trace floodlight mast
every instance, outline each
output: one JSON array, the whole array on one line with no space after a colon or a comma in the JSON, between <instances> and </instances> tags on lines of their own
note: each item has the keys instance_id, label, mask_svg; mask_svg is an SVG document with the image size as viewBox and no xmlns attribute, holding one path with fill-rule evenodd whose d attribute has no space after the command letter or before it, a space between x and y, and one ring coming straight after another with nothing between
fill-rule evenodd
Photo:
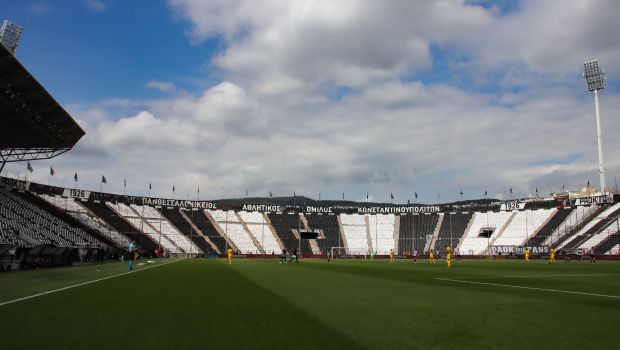
<instances>
[{"instance_id":1,"label":"floodlight mast","mask_svg":"<svg viewBox=\"0 0 620 350\"><path fill-rule=\"evenodd\" d=\"M583 74L588 87L588 91L593 91L595 98L595 109L597 129L598 152L599 160L599 166L600 184L601 192L605 194L605 188L606 186L605 181L604 162L602 148L602 136L599 105L599 91L604 89L604 80L605 78L603 69L600 66L598 60L591 60L584 62L584 72Z\"/></svg>"}]
</instances>

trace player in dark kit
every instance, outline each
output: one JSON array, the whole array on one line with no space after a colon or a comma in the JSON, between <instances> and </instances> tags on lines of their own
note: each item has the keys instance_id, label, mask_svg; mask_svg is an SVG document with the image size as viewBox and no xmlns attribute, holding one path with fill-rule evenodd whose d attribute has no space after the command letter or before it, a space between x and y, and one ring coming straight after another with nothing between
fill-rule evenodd
<instances>
[{"instance_id":1,"label":"player in dark kit","mask_svg":"<svg viewBox=\"0 0 620 350\"><path fill-rule=\"evenodd\" d=\"M593 249L591 250L590 251L590 262L592 263L596 263L596 257Z\"/></svg>"},{"instance_id":2,"label":"player in dark kit","mask_svg":"<svg viewBox=\"0 0 620 350\"><path fill-rule=\"evenodd\" d=\"M299 249L295 248L293 253L291 257L291 258L287 261L290 262L294 259L297 263L299 262L298 259L298 250Z\"/></svg>"},{"instance_id":3,"label":"player in dark kit","mask_svg":"<svg viewBox=\"0 0 620 350\"><path fill-rule=\"evenodd\" d=\"M281 256L281 258L279 262L280 263L284 262L285 264L287 261L287 253L286 249L283 249Z\"/></svg>"}]
</instances>

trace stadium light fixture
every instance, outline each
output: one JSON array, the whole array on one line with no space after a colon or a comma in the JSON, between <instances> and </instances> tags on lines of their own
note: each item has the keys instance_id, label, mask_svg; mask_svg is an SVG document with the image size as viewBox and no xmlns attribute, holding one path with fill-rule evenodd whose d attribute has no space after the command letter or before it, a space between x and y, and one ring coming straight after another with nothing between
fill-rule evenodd
<instances>
[{"instance_id":1,"label":"stadium light fixture","mask_svg":"<svg viewBox=\"0 0 620 350\"><path fill-rule=\"evenodd\" d=\"M602 135L600 119L599 102L599 91L604 89L604 83L605 77L603 69L600 66L598 60L590 60L585 62L584 63L584 71L583 75L587 83L588 91L593 91L595 98L595 109L597 129L598 152L599 160L599 166L600 184L601 192L605 193L605 181L604 164L602 148Z\"/></svg>"}]
</instances>

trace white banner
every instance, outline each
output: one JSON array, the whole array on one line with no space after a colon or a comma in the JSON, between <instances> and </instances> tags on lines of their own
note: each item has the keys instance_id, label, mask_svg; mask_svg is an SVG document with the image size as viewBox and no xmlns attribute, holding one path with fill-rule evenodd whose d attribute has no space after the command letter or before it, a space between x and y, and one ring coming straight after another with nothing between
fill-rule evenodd
<instances>
[{"instance_id":1,"label":"white banner","mask_svg":"<svg viewBox=\"0 0 620 350\"><path fill-rule=\"evenodd\" d=\"M525 202L505 202L500 205L500 210L503 211L520 210L524 210L525 208Z\"/></svg>"},{"instance_id":2,"label":"white banner","mask_svg":"<svg viewBox=\"0 0 620 350\"><path fill-rule=\"evenodd\" d=\"M576 198L575 203L576 206L580 206L597 204L601 204L612 203L614 198L606 195L599 195L597 196L592 196Z\"/></svg>"},{"instance_id":3,"label":"white banner","mask_svg":"<svg viewBox=\"0 0 620 350\"><path fill-rule=\"evenodd\" d=\"M77 189L71 189L65 188L63 192L62 197L66 197L83 199L87 200L90 196L91 192L89 191Z\"/></svg>"}]
</instances>

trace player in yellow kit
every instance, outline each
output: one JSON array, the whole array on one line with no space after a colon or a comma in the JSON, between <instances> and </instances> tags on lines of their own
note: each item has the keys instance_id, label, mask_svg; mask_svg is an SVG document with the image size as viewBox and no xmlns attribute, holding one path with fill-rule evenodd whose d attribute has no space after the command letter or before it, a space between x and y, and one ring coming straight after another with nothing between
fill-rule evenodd
<instances>
[{"instance_id":1,"label":"player in yellow kit","mask_svg":"<svg viewBox=\"0 0 620 350\"><path fill-rule=\"evenodd\" d=\"M394 262L395 261L394 256L394 250L392 249L391 248L389 253L390 257L390 262Z\"/></svg>"},{"instance_id":2,"label":"player in yellow kit","mask_svg":"<svg viewBox=\"0 0 620 350\"><path fill-rule=\"evenodd\" d=\"M529 262L529 258L530 254L529 248L526 248L524 255L526 263L527 262Z\"/></svg>"},{"instance_id":3,"label":"player in yellow kit","mask_svg":"<svg viewBox=\"0 0 620 350\"><path fill-rule=\"evenodd\" d=\"M549 264L551 264L555 263L555 250L552 248L551 247L549 254Z\"/></svg>"},{"instance_id":4,"label":"player in yellow kit","mask_svg":"<svg viewBox=\"0 0 620 350\"><path fill-rule=\"evenodd\" d=\"M227 253L228 263L231 264L232 262L233 251L230 247L227 251Z\"/></svg>"},{"instance_id":5,"label":"player in yellow kit","mask_svg":"<svg viewBox=\"0 0 620 350\"><path fill-rule=\"evenodd\" d=\"M445 248L446 260L448 269L449 268L451 268L451 247L448 245L446 245Z\"/></svg>"},{"instance_id":6,"label":"player in yellow kit","mask_svg":"<svg viewBox=\"0 0 620 350\"><path fill-rule=\"evenodd\" d=\"M430 249L429 254L429 260L432 262L430 263L435 263L434 253L433 249Z\"/></svg>"}]
</instances>

